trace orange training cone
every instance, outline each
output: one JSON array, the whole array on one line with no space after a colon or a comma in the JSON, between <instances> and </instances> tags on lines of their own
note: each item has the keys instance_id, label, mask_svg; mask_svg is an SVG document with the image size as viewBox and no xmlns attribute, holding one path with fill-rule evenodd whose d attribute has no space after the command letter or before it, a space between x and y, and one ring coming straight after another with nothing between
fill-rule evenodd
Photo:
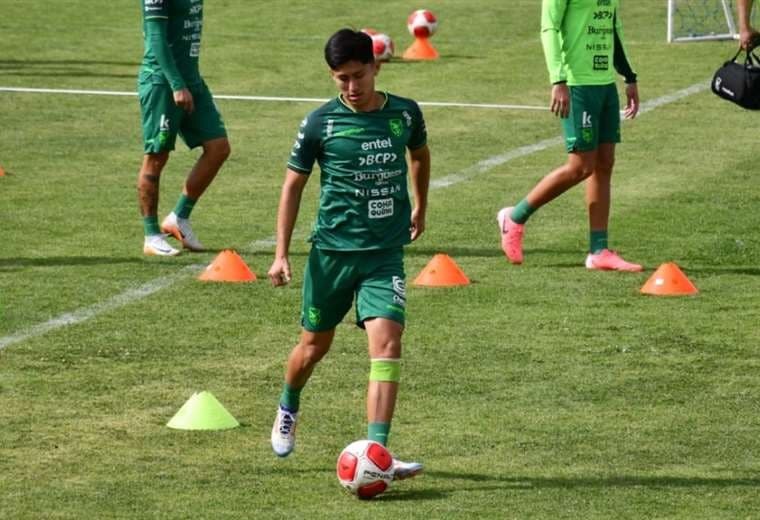
<instances>
[{"instance_id":1,"label":"orange training cone","mask_svg":"<svg viewBox=\"0 0 760 520\"><path fill-rule=\"evenodd\" d=\"M675 263L663 263L646 282L640 291L642 294L659 295L689 295L698 293L698 290Z\"/></svg>"},{"instance_id":2,"label":"orange training cone","mask_svg":"<svg viewBox=\"0 0 760 520\"><path fill-rule=\"evenodd\" d=\"M256 276L249 268L243 259L233 250L227 250L220 252L214 260L201 274L198 279L204 281L237 282L241 282L256 281Z\"/></svg>"},{"instance_id":3,"label":"orange training cone","mask_svg":"<svg viewBox=\"0 0 760 520\"><path fill-rule=\"evenodd\" d=\"M5 176L5 172L3 168L2 167L1 165L0 168L0 176Z\"/></svg>"},{"instance_id":4,"label":"orange training cone","mask_svg":"<svg viewBox=\"0 0 760 520\"><path fill-rule=\"evenodd\" d=\"M439 58L439 52L433 47L428 38L424 38L418 37L410 47L403 53L403 58L407 60L433 60Z\"/></svg>"},{"instance_id":5,"label":"orange training cone","mask_svg":"<svg viewBox=\"0 0 760 520\"><path fill-rule=\"evenodd\" d=\"M469 279L456 263L456 262L447 255L442 254L436 254L420 273L414 281L414 285L428 287L445 287L469 285L470 281Z\"/></svg>"}]
</instances>

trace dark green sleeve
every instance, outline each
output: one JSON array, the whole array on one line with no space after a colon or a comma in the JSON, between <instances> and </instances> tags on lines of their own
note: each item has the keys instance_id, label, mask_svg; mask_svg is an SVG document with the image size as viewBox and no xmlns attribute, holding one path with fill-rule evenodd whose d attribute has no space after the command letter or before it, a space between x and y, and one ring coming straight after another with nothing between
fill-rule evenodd
<instances>
[{"instance_id":1,"label":"dark green sleeve","mask_svg":"<svg viewBox=\"0 0 760 520\"><path fill-rule=\"evenodd\" d=\"M322 116L311 112L302 122L299 128L297 138L293 145L287 165L291 169L299 173L309 175L312 171L314 163L317 159L321 146L321 130Z\"/></svg>"},{"instance_id":2,"label":"dark green sleeve","mask_svg":"<svg viewBox=\"0 0 760 520\"><path fill-rule=\"evenodd\" d=\"M426 126L423 115L417 103L414 103L413 117L413 121L411 135L407 145L410 150L414 150L423 147L427 142L427 135Z\"/></svg>"},{"instance_id":3,"label":"dark green sleeve","mask_svg":"<svg viewBox=\"0 0 760 520\"><path fill-rule=\"evenodd\" d=\"M145 21L146 40L162 71L169 83L173 91L178 91L187 87L177 67L168 43L167 32L168 20L161 18L152 18Z\"/></svg>"},{"instance_id":4,"label":"dark green sleeve","mask_svg":"<svg viewBox=\"0 0 760 520\"><path fill-rule=\"evenodd\" d=\"M614 50L613 63L617 72L624 77L626 83L636 83L637 77L631 66L626 54L623 42L622 24L621 24L619 19L616 14L613 25L614 33Z\"/></svg>"}]
</instances>

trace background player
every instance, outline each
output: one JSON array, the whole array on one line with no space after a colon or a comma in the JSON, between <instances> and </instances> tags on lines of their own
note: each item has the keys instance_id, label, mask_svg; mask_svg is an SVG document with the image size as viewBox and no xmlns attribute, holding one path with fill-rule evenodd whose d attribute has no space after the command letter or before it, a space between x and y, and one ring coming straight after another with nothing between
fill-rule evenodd
<instances>
[{"instance_id":1,"label":"background player","mask_svg":"<svg viewBox=\"0 0 760 520\"><path fill-rule=\"evenodd\" d=\"M367 398L368 438L386 445L397 396L400 370L401 338L404 326L406 302L402 247L424 232L431 159L426 143L426 130L421 111L415 101L375 91L375 79L381 65L374 61L371 38L363 33L343 28L329 39L325 48L325 58L340 95L307 116L302 123L289 160L278 211L276 256L268 274L275 286L287 283L291 276L288 250L303 190L316 160L321 170L321 193L319 210L304 278L300 341L288 358L285 382L271 436L273 449L278 456L286 456L294 449L300 394L315 366L329 350L338 324L350 309L355 293L357 325L366 329L371 365ZM422 464L394 460L395 479L408 478L422 471ZM406 149L409 150L414 201L412 210L407 189Z\"/></svg>"},{"instance_id":2,"label":"background player","mask_svg":"<svg viewBox=\"0 0 760 520\"><path fill-rule=\"evenodd\" d=\"M640 109L637 81L626 54L617 0L543 0L541 27L542 42L552 84L551 111L561 117L568 154L567 163L545 176L517 205L499 210L497 220L500 227L502 248L511 263L520 264L523 260L522 242L525 223L536 210L586 179L586 199L590 231L590 245L585 264L588 269L630 271L642 271L642 265L627 262L608 248L608 226L610 206L611 179L615 155L615 144L620 142L619 104L613 68L625 78L627 102L624 114L626 118L634 118Z\"/></svg>"},{"instance_id":3,"label":"background player","mask_svg":"<svg viewBox=\"0 0 760 520\"><path fill-rule=\"evenodd\" d=\"M199 251L204 249L192 230L189 218L195 204L207 188L230 153L230 147L222 118L213 101L211 93L200 75L198 65L203 19L203 0L142 0L145 51L138 81L144 143L144 158L138 177L137 187L144 228L144 255L174 256L181 252L169 244L164 233L173 235L188 250ZM188 175L181 195L174 209L158 227L159 178L172 150L178 133L190 149L201 145L204 151Z\"/></svg>"}]
</instances>

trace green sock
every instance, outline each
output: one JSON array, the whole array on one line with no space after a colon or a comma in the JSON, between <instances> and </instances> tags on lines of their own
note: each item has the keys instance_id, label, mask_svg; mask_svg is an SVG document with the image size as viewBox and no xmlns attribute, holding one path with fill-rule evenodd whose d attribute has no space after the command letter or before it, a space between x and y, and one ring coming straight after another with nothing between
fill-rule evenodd
<instances>
[{"instance_id":1,"label":"green sock","mask_svg":"<svg viewBox=\"0 0 760 520\"><path fill-rule=\"evenodd\" d=\"M174 212L178 218L181 218L185 219L189 218L192 211L198 199L192 199L183 193L180 197L174 209Z\"/></svg>"},{"instance_id":2,"label":"green sock","mask_svg":"<svg viewBox=\"0 0 760 520\"><path fill-rule=\"evenodd\" d=\"M510 216L511 220L519 224L524 224L530 217L538 208L531 207L526 198L518 203L513 209Z\"/></svg>"},{"instance_id":3,"label":"green sock","mask_svg":"<svg viewBox=\"0 0 760 520\"><path fill-rule=\"evenodd\" d=\"M147 216L143 218L144 233L146 237L147 236L160 234L161 232L158 222L158 216Z\"/></svg>"},{"instance_id":4,"label":"green sock","mask_svg":"<svg viewBox=\"0 0 760 520\"><path fill-rule=\"evenodd\" d=\"M593 254L597 254L603 250L608 248L608 230L590 230L590 252Z\"/></svg>"},{"instance_id":5,"label":"green sock","mask_svg":"<svg viewBox=\"0 0 760 520\"><path fill-rule=\"evenodd\" d=\"M298 412L300 404L300 394L303 388L294 388L284 382L283 390L280 399L280 405L293 413Z\"/></svg>"},{"instance_id":6,"label":"green sock","mask_svg":"<svg viewBox=\"0 0 760 520\"><path fill-rule=\"evenodd\" d=\"M368 432L367 437L368 439L379 443L386 447L388 440L389 432L391 424L387 423L372 422L368 424Z\"/></svg>"}]
</instances>

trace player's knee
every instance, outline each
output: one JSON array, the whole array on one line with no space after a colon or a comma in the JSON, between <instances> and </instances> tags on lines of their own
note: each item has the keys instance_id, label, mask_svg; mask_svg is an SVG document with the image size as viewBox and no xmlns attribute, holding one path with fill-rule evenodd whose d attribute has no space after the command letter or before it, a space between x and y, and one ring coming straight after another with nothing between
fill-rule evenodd
<instances>
[{"instance_id":1,"label":"player's knee","mask_svg":"<svg viewBox=\"0 0 760 520\"><path fill-rule=\"evenodd\" d=\"M303 366L312 366L318 363L326 355L329 350L329 346L320 345L316 343L306 342L302 342L299 346L299 348Z\"/></svg>"},{"instance_id":2,"label":"player's knee","mask_svg":"<svg viewBox=\"0 0 760 520\"><path fill-rule=\"evenodd\" d=\"M584 180L593 174L595 166L595 164L588 162L582 162L584 163L573 164L568 168L567 173L575 183L580 182Z\"/></svg>"},{"instance_id":3,"label":"player's knee","mask_svg":"<svg viewBox=\"0 0 760 520\"><path fill-rule=\"evenodd\" d=\"M372 354L373 358L396 359L401 358L401 341L397 338L388 338L374 345L372 349Z\"/></svg>"},{"instance_id":4,"label":"player's knee","mask_svg":"<svg viewBox=\"0 0 760 520\"><path fill-rule=\"evenodd\" d=\"M204 148L204 152L212 157L217 163L223 163L231 155L231 148L228 139L219 139L208 143Z\"/></svg>"},{"instance_id":5,"label":"player's knee","mask_svg":"<svg viewBox=\"0 0 760 520\"><path fill-rule=\"evenodd\" d=\"M159 175L169 159L169 152L161 152L159 153L155 153L145 154L144 158L142 172L150 172L155 175Z\"/></svg>"}]
</instances>

